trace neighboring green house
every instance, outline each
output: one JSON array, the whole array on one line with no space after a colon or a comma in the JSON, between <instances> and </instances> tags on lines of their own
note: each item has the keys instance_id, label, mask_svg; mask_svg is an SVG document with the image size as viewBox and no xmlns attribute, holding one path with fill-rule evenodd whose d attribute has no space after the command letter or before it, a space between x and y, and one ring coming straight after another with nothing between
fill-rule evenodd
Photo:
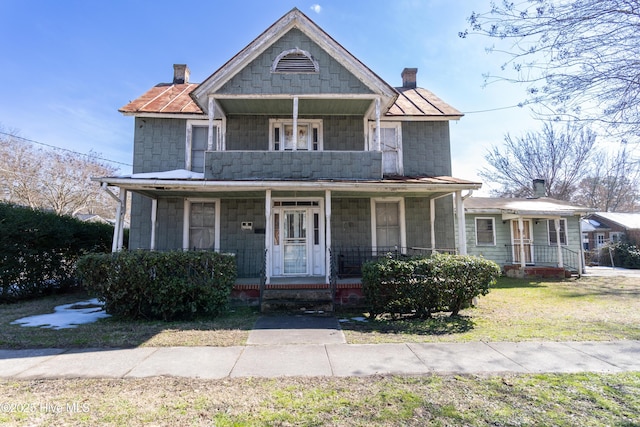
<instances>
[{"instance_id":1,"label":"neighboring green house","mask_svg":"<svg viewBox=\"0 0 640 427\"><path fill-rule=\"evenodd\" d=\"M583 272L583 259L580 223L581 218L593 210L566 202L541 196L534 198L493 198L471 197L464 201L466 227L467 249L468 254L482 256L498 263L509 275L563 275L563 270L579 274ZM544 189L544 182L538 181L537 184Z\"/></svg>"},{"instance_id":2,"label":"neighboring green house","mask_svg":"<svg viewBox=\"0 0 640 427\"><path fill-rule=\"evenodd\" d=\"M358 276L363 261L387 253L429 253L434 250L465 252L455 246L454 199L462 200L462 192L480 188L481 184L451 177L449 121L461 119L462 114L427 90L416 86L416 68L404 68L401 87L394 88L375 74L296 8L292 9L200 84L190 83L187 65L174 65L174 82L157 85L119 110L135 119L132 176L99 178L104 186L120 188L122 214L127 192L133 192L129 248L158 250L217 250L236 254L240 279L237 292L281 288L328 287L343 279ZM114 251L122 247L121 220L116 228ZM340 298L339 286L333 288L336 300Z\"/></svg>"}]
</instances>

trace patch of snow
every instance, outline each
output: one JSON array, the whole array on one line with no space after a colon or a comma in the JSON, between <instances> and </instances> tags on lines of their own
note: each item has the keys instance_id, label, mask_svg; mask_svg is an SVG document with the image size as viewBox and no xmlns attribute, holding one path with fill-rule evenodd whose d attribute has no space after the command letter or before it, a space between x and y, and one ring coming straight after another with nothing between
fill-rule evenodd
<instances>
[{"instance_id":1,"label":"patch of snow","mask_svg":"<svg viewBox=\"0 0 640 427\"><path fill-rule=\"evenodd\" d=\"M39 327L55 329L74 328L81 324L91 323L97 321L98 319L110 317L104 310L98 299L93 299L74 303L61 305L54 308L54 313L31 316L15 320L10 324L19 324L25 327Z\"/></svg>"},{"instance_id":2,"label":"patch of snow","mask_svg":"<svg viewBox=\"0 0 640 427\"><path fill-rule=\"evenodd\" d=\"M195 172L183 169L176 169L178 170L173 170L161 172L157 172L139 173L123 176L123 178L146 179L204 179L204 173Z\"/></svg>"},{"instance_id":3,"label":"patch of snow","mask_svg":"<svg viewBox=\"0 0 640 427\"><path fill-rule=\"evenodd\" d=\"M364 317L352 317L351 319L355 321L362 322L369 322L367 321L369 320Z\"/></svg>"}]
</instances>

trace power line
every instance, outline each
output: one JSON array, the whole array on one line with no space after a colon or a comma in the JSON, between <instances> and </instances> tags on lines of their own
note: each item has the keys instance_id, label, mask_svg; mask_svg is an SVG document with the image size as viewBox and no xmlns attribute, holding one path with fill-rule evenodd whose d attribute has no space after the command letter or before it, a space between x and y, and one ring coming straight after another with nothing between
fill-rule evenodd
<instances>
[{"instance_id":1,"label":"power line","mask_svg":"<svg viewBox=\"0 0 640 427\"><path fill-rule=\"evenodd\" d=\"M130 164L121 162L108 159L79 152L64 148L59 147L41 142L18 136L8 133L0 131L0 135L3 135L22 140L28 142L67 152L74 154L96 159L108 162L125 166L133 166Z\"/></svg>"},{"instance_id":2,"label":"power line","mask_svg":"<svg viewBox=\"0 0 640 427\"><path fill-rule=\"evenodd\" d=\"M468 114L481 113L497 111L515 108L521 108L528 104L523 103L519 104L510 106L493 108L492 109L480 110L473 111L463 112L463 114Z\"/></svg>"}]
</instances>

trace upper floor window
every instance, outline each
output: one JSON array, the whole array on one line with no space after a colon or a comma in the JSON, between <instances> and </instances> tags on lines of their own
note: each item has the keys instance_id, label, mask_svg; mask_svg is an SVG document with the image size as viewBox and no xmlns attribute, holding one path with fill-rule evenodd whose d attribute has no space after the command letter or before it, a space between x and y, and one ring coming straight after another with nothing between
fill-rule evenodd
<instances>
[{"instance_id":1,"label":"upper floor window","mask_svg":"<svg viewBox=\"0 0 640 427\"><path fill-rule=\"evenodd\" d=\"M548 220L548 235L549 245L557 245L557 237L555 224L555 220ZM567 245L566 223L566 219L559 219L560 228L559 232L560 240L560 245Z\"/></svg>"},{"instance_id":2,"label":"upper floor window","mask_svg":"<svg viewBox=\"0 0 640 427\"><path fill-rule=\"evenodd\" d=\"M271 71L277 73L315 73L319 72L319 68L318 64L309 52L296 48L294 49L288 50L281 53L277 56L272 65Z\"/></svg>"},{"instance_id":3,"label":"upper floor window","mask_svg":"<svg viewBox=\"0 0 640 427\"><path fill-rule=\"evenodd\" d=\"M204 172L204 164L205 152L215 150L216 144L216 137L215 126L214 129L213 142L212 147L208 146L209 124L207 120L189 120L187 123L187 129L185 153L185 169L200 173Z\"/></svg>"},{"instance_id":4,"label":"upper floor window","mask_svg":"<svg viewBox=\"0 0 640 427\"><path fill-rule=\"evenodd\" d=\"M380 122L380 148L383 158L383 174L388 175L403 175L402 144L402 131L400 122ZM369 150L377 150L376 139L377 135L375 123L370 123L369 134Z\"/></svg>"},{"instance_id":5,"label":"upper floor window","mask_svg":"<svg viewBox=\"0 0 640 427\"><path fill-rule=\"evenodd\" d=\"M318 151L322 150L322 120L297 120L297 131L294 135L293 120L270 119L270 150L279 151L287 151L294 150L294 145L296 150Z\"/></svg>"}]
</instances>

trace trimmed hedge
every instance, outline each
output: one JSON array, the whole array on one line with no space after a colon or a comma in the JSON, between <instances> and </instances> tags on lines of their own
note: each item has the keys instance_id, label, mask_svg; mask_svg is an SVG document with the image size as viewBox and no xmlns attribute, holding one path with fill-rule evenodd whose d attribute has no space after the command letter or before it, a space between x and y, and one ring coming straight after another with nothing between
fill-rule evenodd
<instances>
[{"instance_id":1,"label":"trimmed hedge","mask_svg":"<svg viewBox=\"0 0 640 427\"><path fill-rule=\"evenodd\" d=\"M224 255L213 252L163 252L133 251L108 254L93 254L85 256L78 261L78 273L86 287L104 301L106 311L113 315L131 319L158 319L167 321L183 319L192 319L199 316L216 316L225 308L237 275L234 255Z\"/></svg>"},{"instance_id":2,"label":"trimmed hedge","mask_svg":"<svg viewBox=\"0 0 640 427\"><path fill-rule=\"evenodd\" d=\"M396 316L403 314L413 314L420 317L430 317L433 312L450 311L452 316L456 315L471 302L474 297L489 293L489 286L493 285L501 273L500 267L494 262L479 257L454 255L435 254L429 258L399 259L384 258L377 261L372 261L364 264L362 281L363 293L366 299L371 317L384 313Z\"/></svg>"},{"instance_id":3,"label":"trimmed hedge","mask_svg":"<svg viewBox=\"0 0 640 427\"><path fill-rule=\"evenodd\" d=\"M57 292L68 291L77 285L75 274L75 264L78 258L86 253L100 251L110 251L113 227L107 224L86 223L71 217L57 215L53 213L4 203L0 203L0 302L10 302Z\"/></svg>"}]
</instances>

